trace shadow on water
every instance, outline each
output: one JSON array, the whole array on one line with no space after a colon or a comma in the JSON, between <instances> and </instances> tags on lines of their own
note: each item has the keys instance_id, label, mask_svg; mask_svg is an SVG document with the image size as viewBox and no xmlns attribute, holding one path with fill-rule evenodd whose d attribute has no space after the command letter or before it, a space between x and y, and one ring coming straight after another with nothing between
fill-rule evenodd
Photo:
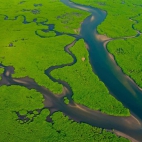
<instances>
[{"instance_id":1,"label":"shadow on water","mask_svg":"<svg viewBox=\"0 0 142 142\"><path fill-rule=\"evenodd\" d=\"M67 96L70 99L67 95L71 93L69 89L65 87L66 85L64 87L63 93L59 95L54 95L51 91L46 88L42 86L40 86L32 79L28 77L20 78L12 78L12 74L14 74L14 68L11 66L6 67L1 64L0 63L0 67L4 68L4 72L1 77L3 78L0 82L0 86L5 85L9 86L10 85L19 85L25 87L29 89L34 89L42 94L45 100L44 103L44 109L47 108L50 110L50 114L47 118L48 123L50 119L51 123L53 121L49 118L54 112L59 111L63 112L64 114L68 116L72 119L78 122L82 122L95 126L111 130L113 129L119 131L116 133L121 132L119 135L125 136L129 138L134 141L140 141L142 138L142 124L136 117L132 116L127 117L113 116L105 114L102 113L98 111L92 110L82 105L74 103L72 99L69 104L64 103L63 97ZM25 116L21 119L25 120L26 116ZM46 69L47 73L49 72ZM59 81L59 83L63 83ZM52 79L55 81L57 80ZM20 115L19 118L17 119L20 119ZM26 121L30 121L28 120L26 120ZM50 75L50 70L49 73Z\"/></svg>"},{"instance_id":2,"label":"shadow on water","mask_svg":"<svg viewBox=\"0 0 142 142\"><path fill-rule=\"evenodd\" d=\"M8 67L1 64L0 63L0 67L4 68L4 72L1 76L3 80L0 80L0 86L5 85L9 86L10 85L18 85L23 86L29 89L34 89L42 94L45 100L43 105L50 110L50 117L55 111L60 111L74 120L78 122L83 122L95 126L111 130L113 129L119 131L119 135L129 137L133 141L142 141L142 124L140 118L142 118L142 114L140 113L142 109L141 99L141 91L135 83L121 71L120 67L116 63L112 55L108 53L108 52L104 46L105 44L104 40L100 39L96 31L96 27L106 18L106 12L102 11L98 9L80 5L75 4L67 0L60 0L65 4L71 7L80 9L85 10L91 13L91 16L87 17L82 24L80 34L80 36L76 35L76 40L71 43L64 48L66 52L72 56L74 62L70 63L51 67L46 70L45 69L45 73L52 81L57 82L63 85L63 90L62 94L58 95L53 94L51 91L44 87L39 85L32 79L28 77L20 78L12 78L12 74L14 74L14 68L10 66ZM85 41L89 47L88 51L90 56L90 62L94 71L98 76L105 84L109 90L112 95L113 95L132 111L135 116L132 115L128 117L113 116L102 113L98 111L92 110L82 105L75 103L72 99L72 91L70 87L66 82L56 79L50 75L50 72L55 69L64 67L70 65L70 66L76 63L76 58L74 54L72 54L69 48L72 47L79 38L79 37L83 37ZM64 99L63 99L66 95L69 100L69 104L65 104ZM25 24L27 24L26 20L24 17ZM47 116L47 120L49 120L49 116ZM40 24L45 24L44 22ZM53 27L50 29L53 30Z\"/></svg>"},{"instance_id":3,"label":"shadow on water","mask_svg":"<svg viewBox=\"0 0 142 142\"><path fill-rule=\"evenodd\" d=\"M116 63L112 55L108 52L104 46L104 40L100 38L101 39L98 39L98 35L99 35L96 31L97 26L106 18L106 12L99 9L81 5L77 5L67 0L61 0L62 2L71 7L76 8L87 11L91 13L91 16L87 17L82 24L80 33L83 38L88 45L89 46L88 53L89 51L90 62L95 73L104 83L107 87L112 95L116 97L119 100L127 107L131 110L133 114L137 115L138 117L142 119L142 90L136 85L134 81L124 74L121 69Z\"/></svg>"}]
</instances>

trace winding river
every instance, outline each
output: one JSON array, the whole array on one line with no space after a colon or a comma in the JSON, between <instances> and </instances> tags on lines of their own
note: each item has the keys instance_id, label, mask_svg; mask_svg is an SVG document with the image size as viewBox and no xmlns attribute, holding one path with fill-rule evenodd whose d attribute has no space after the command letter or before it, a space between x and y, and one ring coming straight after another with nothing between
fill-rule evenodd
<instances>
[{"instance_id":1,"label":"winding river","mask_svg":"<svg viewBox=\"0 0 142 142\"><path fill-rule=\"evenodd\" d=\"M4 72L2 75L2 79L0 82L0 86L5 84L6 85L18 85L23 86L29 89L34 89L41 93L45 99L44 106L50 110L50 115L56 111L60 111L67 115L72 119L78 122L83 122L95 126L111 130L113 129L118 135L122 135L129 138L133 141L141 141L142 139L142 90L136 85L134 81L124 74L121 69L116 63L112 55L107 51L106 46L109 40L102 40L96 30L97 26L106 18L106 12L99 9L86 6L80 5L73 3L68 0L60 0L65 4L70 7L79 9L87 11L92 14L84 20L81 27L80 35L75 38L77 39L65 47L65 51L71 55L73 59L73 62L68 64L51 67L46 70L45 69L45 73L52 81L60 83L64 86L64 90L62 94L58 95L54 95L51 91L44 87L39 85L32 79L28 77L20 78L12 78L11 76L14 72L14 68L10 66L8 68L0 63L0 67L4 68ZM70 52L69 48L73 46L80 37L84 39L88 46L88 50L91 64L94 72L106 86L111 94L114 96L126 106L130 109L132 115L128 117L113 116L102 113L98 111L92 110L82 105L75 103L72 99L72 91L70 87L66 82L56 79L50 75L50 72L55 69L70 65L70 66L76 63L76 57ZM65 104L63 99L66 95L70 102L69 104ZM48 120L49 115L46 119Z\"/></svg>"},{"instance_id":2,"label":"winding river","mask_svg":"<svg viewBox=\"0 0 142 142\"><path fill-rule=\"evenodd\" d=\"M133 113L142 119L142 90L136 85L134 81L124 74L121 69L116 63L113 57L107 50L105 41L98 39L98 34L96 31L97 26L106 18L106 12L99 9L78 5L68 1L69 0L61 0L63 3L71 7L80 9L85 10L91 13L91 16L88 17L84 20L82 24L80 33L83 38L89 47L89 55L91 64L93 69L95 73L100 79L100 80L104 82L111 94L121 101L124 105L130 109L132 113Z\"/></svg>"}]
</instances>

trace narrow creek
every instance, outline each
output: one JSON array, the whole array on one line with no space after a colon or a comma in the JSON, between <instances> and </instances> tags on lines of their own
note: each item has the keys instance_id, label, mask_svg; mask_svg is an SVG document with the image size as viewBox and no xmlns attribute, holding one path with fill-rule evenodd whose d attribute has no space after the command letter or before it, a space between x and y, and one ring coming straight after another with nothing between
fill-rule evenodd
<instances>
[{"instance_id":1,"label":"narrow creek","mask_svg":"<svg viewBox=\"0 0 142 142\"><path fill-rule=\"evenodd\" d=\"M45 70L45 74L52 80L61 84L64 86L64 90L62 94L58 95L58 96L54 94L49 90L43 86L39 86L34 80L28 77L20 78L13 78L11 76L14 72L14 67L7 67L1 64L0 63L0 67L4 68L4 72L2 75L2 79L0 82L0 86L5 85L9 86L10 85L18 85L23 86L29 89L34 89L42 94L45 100L43 105L50 110L50 115L56 111L60 111L74 120L78 122L83 122L88 124L106 129L113 130L118 134L129 138L133 141L141 141L142 139L142 97L142 92L136 84L127 76L123 73L121 69L116 63L113 57L107 50L105 46L105 41L99 40L98 35L96 31L97 26L106 18L106 12L99 9L94 8L86 6L74 4L68 0L60 0L65 4L73 8L76 8L87 11L92 14L84 20L81 26L80 36L77 36L76 40L71 43L65 47L65 51L69 53L72 57L74 59L72 63L51 67ZM73 46L80 37L82 37L89 47L88 52L89 52L90 62L92 66L94 72L107 87L111 94L121 101L125 106L129 108L133 115L127 117L113 116L102 113L98 111L92 110L82 105L75 103L72 99L72 91L69 85L65 82L60 80L56 80L55 78L50 75L50 72L55 69L59 68L76 63L76 57L70 52L69 48ZM69 100L70 100L70 104L65 104L63 99L66 95Z\"/></svg>"}]
</instances>

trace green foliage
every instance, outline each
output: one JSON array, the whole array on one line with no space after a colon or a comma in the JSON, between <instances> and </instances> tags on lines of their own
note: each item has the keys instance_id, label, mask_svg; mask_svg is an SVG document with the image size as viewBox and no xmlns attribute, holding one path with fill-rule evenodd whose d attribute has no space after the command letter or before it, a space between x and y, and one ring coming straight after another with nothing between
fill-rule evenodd
<instances>
[{"instance_id":1,"label":"green foliage","mask_svg":"<svg viewBox=\"0 0 142 142\"><path fill-rule=\"evenodd\" d=\"M56 24L55 28L57 31L64 32L68 31L70 33L74 33L74 29L79 28L80 26L80 24L87 15L88 17L88 13L76 9L72 9L66 6L58 0L40 0L42 1L37 0L31 1L33 0L25 0L22 4L21 2L20 4L21 0L12 0L10 1L6 0L2 2L0 6L0 14L7 15L11 18L13 18L16 16L21 15L25 15L27 19L28 22L33 21L34 18L38 19L38 22L42 22L46 20L44 19L48 19L48 24ZM39 3L43 5L41 6L35 7L35 4L39 4Z\"/></svg>"},{"instance_id":2,"label":"green foliage","mask_svg":"<svg viewBox=\"0 0 142 142\"><path fill-rule=\"evenodd\" d=\"M29 90L23 87L15 86L6 87L8 86L3 86L1 87L0 88L0 94L1 110L5 110L10 109L12 111L20 111L21 114L26 113L25 111L30 110L39 109L37 108L42 108L44 107L42 101L43 103L43 96L38 92L37 92L34 90L33 89L29 91Z\"/></svg>"},{"instance_id":3,"label":"green foliage","mask_svg":"<svg viewBox=\"0 0 142 142\"><path fill-rule=\"evenodd\" d=\"M139 22L139 23L134 26L136 30L140 31L142 34L142 20L140 21Z\"/></svg>"},{"instance_id":4,"label":"green foliage","mask_svg":"<svg viewBox=\"0 0 142 142\"><path fill-rule=\"evenodd\" d=\"M1 34L0 39L0 50L1 48L0 57L0 61L7 66L12 65L15 69L15 73L12 77L23 77L28 76L34 79L40 85L44 86L48 88L55 93L60 93L62 90L62 86L57 83L53 83L44 73L44 70L52 66L65 63L66 58L66 63L72 60L70 56L66 53L65 53L63 49L65 45L69 44L74 38L67 36L62 36L54 38L47 38L49 37L53 37L56 35L53 30L47 33L42 32L42 29L48 29L48 25L41 25L40 21L41 22L45 22L45 24L56 24L55 30L62 32L66 32L75 33L74 29L79 27L82 21L88 14L85 12L81 12L80 10L76 10L69 8L63 4L58 0L53 1L51 0L44 0L40 1L40 6L35 7L35 4L39 4L39 0L33 1L31 0L22 2L18 0L14 1L15 0L9 1L7 0L0 5L0 21L1 19L0 30ZM24 16L26 17L26 21L32 23L23 24ZM3 15L7 15L11 20L9 20ZM42 38L42 40L39 36L43 36L47 39ZM18 16L16 20L14 20L15 16ZM67 21L66 23L62 22L63 20ZM36 30L38 35L35 35ZM73 18L76 20L72 22ZM36 19L36 22L33 20ZM12 44L12 47L9 45ZM68 16L65 15L68 14ZM57 45L58 42L58 47Z\"/></svg>"},{"instance_id":5,"label":"green foliage","mask_svg":"<svg viewBox=\"0 0 142 142\"><path fill-rule=\"evenodd\" d=\"M42 102L43 98L40 94L33 90L26 90L28 89L22 87L12 86L8 87L4 86L0 88L1 89L0 96L0 123L0 127L2 131L0 131L0 141L3 142L40 142L38 141L45 142L53 142L57 141L60 142L73 141L77 141L75 142L82 140L83 142L90 141L97 141L101 140L105 142L105 140L110 139L119 141L120 140L127 141L126 139L117 137L117 136L109 132L103 131L103 133L100 133L101 129L90 126L86 124L80 124L67 119L69 118L68 117L64 117L62 113L55 113L52 117L52 118L54 122L53 126L51 123L45 121L46 117L49 115L49 111L46 109L42 110L41 114L37 115L34 119L34 120L29 123L21 123L18 119L17 121L18 117L15 112L16 111L20 111L21 115L25 115L30 109L30 111L35 109L42 108L43 106ZM27 117L32 118L30 115Z\"/></svg>"},{"instance_id":6,"label":"green foliage","mask_svg":"<svg viewBox=\"0 0 142 142\"><path fill-rule=\"evenodd\" d=\"M129 141L124 138L120 137L118 137L110 132L105 131L107 130L103 130L100 128L92 127L92 126L82 123L81 124L73 121L72 120L68 120L68 117L64 117L62 113L58 112L53 115L52 118L55 123L54 122L53 127L60 135L60 136L58 140L60 142L64 142L68 141L72 142L72 141L76 142L80 142L80 141L84 142L88 141L89 142L108 142L112 141L119 142L119 141L123 142L127 141L125 142Z\"/></svg>"},{"instance_id":7,"label":"green foliage","mask_svg":"<svg viewBox=\"0 0 142 142\"><path fill-rule=\"evenodd\" d=\"M56 35L57 34L53 31L50 31L46 33L40 30L38 30L37 33L39 36L47 38L48 36L48 38L51 37L55 37Z\"/></svg>"},{"instance_id":8,"label":"green foliage","mask_svg":"<svg viewBox=\"0 0 142 142\"><path fill-rule=\"evenodd\" d=\"M120 67L121 67L124 73L128 75L141 87L142 87L142 51L141 44L142 46L141 40L142 42L142 36L138 36L140 37L124 40L117 40L110 42L107 46L108 51L114 55L115 59Z\"/></svg>"},{"instance_id":9,"label":"green foliage","mask_svg":"<svg viewBox=\"0 0 142 142\"><path fill-rule=\"evenodd\" d=\"M30 0L20 1L22 0L12 0L10 1L6 0L1 2L0 9L0 30L1 34L0 39L0 62L7 66L14 66L15 70L13 77L23 77L28 76L36 81L40 85L46 87L54 93L58 93L62 91L62 86L57 83L52 82L44 73L44 70L52 66L59 65L72 62L72 58L64 51L64 47L75 39L66 35L55 37L54 31L46 33L42 32L43 29L48 29L48 26L40 24L41 21L47 24L55 24L55 30L64 33L74 33L79 28L81 23L89 14L85 12L67 7L58 0L41 0L39 5L39 0L34 1ZM114 141L128 141L109 132L88 125L83 123L80 124L69 120L60 113L55 113L52 117L54 123L52 124L45 121L49 113L48 109L42 111L39 115L37 109L43 108L43 99L42 95L34 90L27 90L26 88L15 86L2 86L0 89L0 127L2 131L0 133L0 142L28 142L26 141L35 142L53 142L80 141L84 142L89 141L101 142ZM83 104L93 109L96 109L109 114L118 115L129 115L129 111L119 102L111 96L105 86L92 72L92 70L89 64L88 54L84 46L83 41L79 41L71 51L77 56L78 61L73 67L66 67L53 72L54 76L65 80L70 84L74 92L73 99L78 103ZM128 8L128 2L123 8L122 4L118 4L118 1L90 0L92 1L84 0L85 1L78 0L77 2L85 3L92 6L96 6L108 11L109 15L103 24L98 27L98 31L111 37L125 36L136 33L130 26L134 23L128 19L141 11L133 7L133 12L131 6L135 3L130 0ZM23 116L24 114L30 121L25 121L19 120L16 112ZM125 53L125 51L122 47L116 51L120 54ZM23 14L26 18L27 21L32 23L23 24L24 19ZM137 23L134 28L139 29L142 27ZM11 20L6 19L5 15L7 15ZM85 57L85 62L81 61L83 57ZM0 68L0 75L4 70ZM35 35L36 30L40 36ZM68 104L67 97L64 102ZM47 38L40 38L41 35ZM115 22L117 17L119 22ZM32 114L28 113L33 110ZM142 20L134 18L134 20ZM18 18L14 19L16 15ZM121 5L121 11L119 11ZM125 10L125 16L123 16Z\"/></svg>"},{"instance_id":10,"label":"green foliage","mask_svg":"<svg viewBox=\"0 0 142 142\"><path fill-rule=\"evenodd\" d=\"M4 71L4 69L2 68L0 68L0 81L1 79L1 75Z\"/></svg>"},{"instance_id":11,"label":"green foliage","mask_svg":"<svg viewBox=\"0 0 142 142\"><path fill-rule=\"evenodd\" d=\"M14 66L15 70L15 75L14 73L13 77L23 77L28 76L31 78L35 79L36 83L37 81L39 85L45 86L48 88L52 91L58 93L62 91L62 86L56 83L54 83L44 74L44 70L52 66L60 64L64 64L66 58L66 63L67 63L73 60L72 59L64 50L64 46L73 41L74 38L67 36L60 36L52 38L40 38L39 36L35 35L35 31L43 27L34 23L26 24L22 24L21 22L21 18L23 17L19 17L18 20L12 21L8 20L4 21L4 19L1 23L0 32L1 30L2 35L0 38L1 42L0 49L1 49L0 56L0 62L1 62L5 65L9 66L10 65ZM9 47L10 43L14 44L11 48L10 45ZM20 26L16 25L20 24ZM57 45L58 42L58 47Z\"/></svg>"},{"instance_id":12,"label":"green foliage","mask_svg":"<svg viewBox=\"0 0 142 142\"><path fill-rule=\"evenodd\" d=\"M132 20L135 20L136 22L134 26L135 29L141 32L142 32L142 14L138 14L137 16L133 17L132 16Z\"/></svg>"},{"instance_id":13,"label":"green foliage","mask_svg":"<svg viewBox=\"0 0 142 142\"><path fill-rule=\"evenodd\" d=\"M135 32L132 28L132 24L135 22L129 20L129 18L123 15L119 15L117 16L109 14L108 15L106 19L105 19L103 23L98 26L98 31L100 34L104 34L109 37L116 38L114 37L130 36L136 35L136 30ZM116 22L116 16L117 18L119 22ZM111 24L110 22L111 20Z\"/></svg>"},{"instance_id":14,"label":"green foliage","mask_svg":"<svg viewBox=\"0 0 142 142\"><path fill-rule=\"evenodd\" d=\"M69 104L69 101L67 97L64 97L64 102L67 104Z\"/></svg>"},{"instance_id":15,"label":"green foliage","mask_svg":"<svg viewBox=\"0 0 142 142\"><path fill-rule=\"evenodd\" d=\"M124 0L126 1L118 0L108 0L110 1L104 0L83 0L85 1L79 0L71 0L74 2L91 6L99 8L106 11L107 12L107 16L105 20L99 25L97 29L100 34L102 34L106 35L111 38L129 36L136 35L136 31L132 28L132 26L135 22L130 20L130 18L137 15L141 13L141 2L137 0L138 1L130 0ZM141 23L137 23L139 24L136 24L136 29L142 31L142 28ZM140 20L139 22L141 22Z\"/></svg>"},{"instance_id":16,"label":"green foliage","mask_svg":"<svg viewBox=\"0 0 142 142\"><path fill-rule=\"evenodd\" d=\"M25 115L30 109L30 111L43 108L43 102L42 104L43 99L42 95L34 90L29 90L23 87L13 86L8 87L4 86L3 86L1 87L0 88L0 114L0 127L2 131L0 133L0 141L3 142L19 142L32 141L36 141L38 142L41 137L44 137L52 134L54 131L51 126L51 124L45 122L45 119L49 112L48 110L43 110L41 114L36 117L35 117L33 122L21 124L19 120L18 119L17 121L18 117L15 112L20 112L20 115ZM32 117L30 114L28 117Z\"/></svg>"},{"instance_id":17,"label":"green foliage","mask_svg":"<svg viewBox=\"0 0 142 142\"><path fill-rule=\"evenodd\" d=\"M117 115L123 116L121 115L130 115L129 110L125 108L124 107L123 105L112 96L109 93L106 87L105 86L93 72L89 62L88 53L85 47L84 41L82 40L81 40L76 43L76 44L71 50L75 55L77 58L77 62L76 64L72 66L68 66L60 69L55 70L52 72L50 73L56 78L60 78L58 79L64 80L69 83L69 84L72 88L74 95L73 93L73 97L74 101L80 104L82 104L90 108L97 110L99 110L108 114L114 115L118 116ZM82 58L85 57L85 61L82 61Z\"/></svg>"}]
</instances>

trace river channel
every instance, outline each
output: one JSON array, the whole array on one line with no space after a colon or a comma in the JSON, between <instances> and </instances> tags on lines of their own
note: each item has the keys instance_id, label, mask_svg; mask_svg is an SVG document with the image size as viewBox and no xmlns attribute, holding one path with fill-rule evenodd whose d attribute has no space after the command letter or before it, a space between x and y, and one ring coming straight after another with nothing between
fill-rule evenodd
<instances>
[{"instance_id":1,"label":"river channel","mask_svg":"<svg viewBox=\"0 0 142 142\"><path fill-rule=\"evenodd\" d=\"M118 134L129 138L133 141L142 141L142 91L135 83L135 82L122 72L121 68L116 63L112 55L107 51L106 46L109 40L102 40L96 30L97 26L103 22L107 15L105 11L95 8L87 6L77 4L73 3L68 0L61 0L64 4L70 7L90 12L90 16L86 18L83 22L81 26L80 35L71 43L65 47L65 51L69 53L72 57L74 59L72 63L51 67L44 72L52 81L57 82L63 85L64 89L63 93L58 96L54 94L49 90L43 86L39 86L34 80L28 77L20 78L13 78L11 76L14 72L14 67L11 66L7 67L1 64L0 63L0 67L4 68L4 72L2 75L2 79L0 82L0 86L5 85L18 85L23 86L29 89L34 89L42 94L45 100L43 105L50 110L50 115L56 111L60 111L74 120L78 122L83 122L89 124L93 126L99 127L110 130L114 130ZM75 44L80 37L84 39L89 48L88 48L90 63L94 72L99 78L105 84L109 91L111 95L112 95L120 101L131 111L131 116L126 117L114 116L109 115L102 113L99 111L92 110L82 105L75 103L72 99L72 91L69 85L65 82L60 80L56 80L55 78L50 75L50 72L55 69L59 68L76 63L76 57L70 52L69 48ZM69 104L65 104L63 98L67 96L70 102Z\"/></svg>"},{"instance_id":2,"label":"river channel","mask_svg":"<svg viewBox=\"0 0 142 142\"><path fill-rule=\"evenodd\" d=\"M136 116L142 119L142 91L135 83L135 82L122 72L121 68L119 67L115 61L113 56L107 51L106 46L108 42L100 38L97 37L101 37L97 32L97 26L106 19L107 14L105 11L95 8L88 6L80 5L73 3L68 0L61 0L63 3L70 7L90 12L91 15L84 20L81 26L81 29L80 34L89 47L88 49L90 61L92 67L94 72L99 78L106 86L111 94L120 101L128 108L130 109L131 113L132 113Z\"/></svg>"}]
</instances>

